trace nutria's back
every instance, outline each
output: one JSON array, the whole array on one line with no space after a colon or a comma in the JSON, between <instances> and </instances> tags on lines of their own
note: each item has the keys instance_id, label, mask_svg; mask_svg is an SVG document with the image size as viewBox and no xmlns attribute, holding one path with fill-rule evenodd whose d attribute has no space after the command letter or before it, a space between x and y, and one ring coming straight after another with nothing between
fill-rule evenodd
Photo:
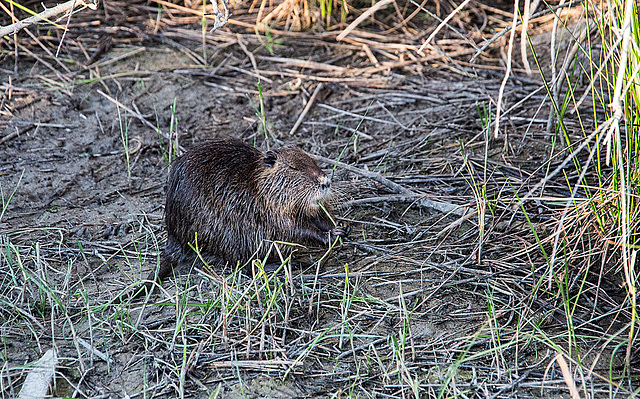
<instances>
[{"instance_id":1,"label":"nutria's back","mask_svg":"<svg viewBox=\"0 0 640 399\"><path fill-rule=\"evenodd\" d=\"M196 232L198 250L233 264L246 262L256 254L261 257L266 254L271 241L281 241L309 245L323 245L329 242L331 232L335 235L344 235L344 230L340 228L335 229L331 219L331 195L329 179L312 158L299 149L287 147L264 153L238 140L226 139L208 142L178 158L171 169L166 201L165 214L168 236L167 244L163 255L165 261L174 264L184 254L193 252L189 245L196 246Z\"/></svg>"}]
</instances>

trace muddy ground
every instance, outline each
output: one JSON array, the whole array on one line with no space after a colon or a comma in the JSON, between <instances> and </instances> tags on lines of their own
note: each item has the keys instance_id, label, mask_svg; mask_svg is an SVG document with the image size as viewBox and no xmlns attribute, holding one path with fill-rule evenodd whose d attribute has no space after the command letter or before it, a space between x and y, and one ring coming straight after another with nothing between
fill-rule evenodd
<instances>
[{"instance_id":1,"label":"muddy ground","mask_svg":"<svg viewBox=\"0 0 640 399\"><path fill-rule=\"evenodd\" d=\"M315 71L293 66L285 70L273 57L327 62L344 54L344 65L362 55L286 40L271 53L258 44L247 43L249 50L259 56L257 72L239 46L207 49L212 56L207 67L195 67L190 51L156 41L115 45L102 60L120 59L93 71L75 67L68 80L59 80L51 69L27 56L19 58L18 73L12 73L14 58L3 58L3 101L11 112L3 114L0 143L0 179L4 201L0 227L2 242L2 397L14 396L26 374L20 367L38 359L48 349L55 346L59 359L54 396L95 397L389 397L453 395L530 397L542 395L569 395L545 337L561 337L567 321L562 303L544 295L532 297L531 275L545 260L535 248L535 232L542 236L555 207L537 202L525 204L535 228L530 229L523 214L512 211L510 199L497 203L480 240L475 194L484 184L493 199L512 196L513 189L524 190L545 172L536 169L552 155L553 137L545 132L548 109L538 110L542 94L529 97L506 124L497 140L483 141L482 109L496 99L501 77L491 69L468 69L462 75L440 65L424 65L419 74L399 68L372 76L324 78ZM163 215L166 179L177 143L179 153L217 137L235 137L262 148L293 144L312 154L357 167L362 173L319 161L333 177L339 200L338 217L353 228L350 237L317 265L325 249L300 250L292 266L252 280L250 273L215 266L205 274L201 265L182 267L145 301L119 304L112 302L155 269L165 238ZM603 320L588 324L579 346L584 362L603 375L619 373L622 366L609 349L592 351L590 337L610 324ZM508 105L515 104L541 85L538 79L515 74L505 89ZM544 331L527 342L504 346L491 332L497 329L517 342L517 319L531 318L526 334L542 325ZM311 109L294 135L289 133L319 82L324 81ZM366 174L376 173L422 197L395 192ZM447 204L450 214L419 201L421 197ZM573 318L592 320L588 307L578 307ZM562 186L551 181L548 192L563 195ZM566 120L570 129L579 139L578 121ZM214 70L225 60L237 68ZM607 394L595 383L594 396ZM264 100L264 118L261 112L259 90ZM600 312L609 316L606 299ZM259 71L268 71L257 84Z\"/></svg>"}]
</instances>

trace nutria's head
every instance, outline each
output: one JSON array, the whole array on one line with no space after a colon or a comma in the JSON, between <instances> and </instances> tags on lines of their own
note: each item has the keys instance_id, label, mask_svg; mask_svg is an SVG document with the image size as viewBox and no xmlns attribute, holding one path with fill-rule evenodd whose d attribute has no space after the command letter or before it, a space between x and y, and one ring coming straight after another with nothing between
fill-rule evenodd
<instances>
[{"instance_id":1,"label":"nutria's head","mask_svg":"<svg viewBox=\"0 0 640 399\"><path fill-rule=\"evenodd\" d=\"M270 204L280 211L290 215L297 214L301 215L314 216L322 212L319 203L328 208L331 197L330 178L322 171L311 157L301 150L293 147L288 147L266 152L263 156L260 175L261 186L260 190Z\"/></svg>"}]
</instances>

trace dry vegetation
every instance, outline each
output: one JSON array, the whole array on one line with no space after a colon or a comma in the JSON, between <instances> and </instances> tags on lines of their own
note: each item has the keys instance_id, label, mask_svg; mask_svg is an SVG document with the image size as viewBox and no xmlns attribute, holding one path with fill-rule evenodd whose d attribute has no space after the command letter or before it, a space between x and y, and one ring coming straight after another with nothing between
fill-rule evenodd
<instances>
[{"instance_id":1,"label":"dry vegetation","mask_svg":"<svg viewBox=\"0 0 640 399\"><path fill-rule=\"evenodd\" d=\"M102 0L95 11L78 1L75 15L27 27L0 39L0 185L3 206L0 215L0 391L3 397L16 397L34 363L52 348L57 360L53 397L196 397L241 398L269 397L390 398L433 397L630 397L640 393L637 242L639 80L638 17L630 2L542 2L529 14L522 3L515 11L513 2L383 1L371 8L372 2L253 1L231 3L228 24L210 33L212 6L206 2ZM266 269L258 259L246 269L186 265L149 297L120 305L113 300L139 283L156 266L165 237L162 218L165 182L171 159L208 138L231 135L264 148L294 143L315 156L339 188L340 219L353 227L350 239L331 249L297 251L295 259ZM0 0L0 22L4 27L42 10L41 2Z\"/></svg>"}]
</instances>

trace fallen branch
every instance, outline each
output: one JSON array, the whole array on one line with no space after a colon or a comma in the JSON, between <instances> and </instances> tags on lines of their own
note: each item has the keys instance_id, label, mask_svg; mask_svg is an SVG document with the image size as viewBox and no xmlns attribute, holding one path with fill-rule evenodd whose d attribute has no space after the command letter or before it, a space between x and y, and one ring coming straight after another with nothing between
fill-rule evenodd
<instances>
[{"instance_id":1,"label":"fallen branch","mask_svg":"<svg viewBox=\"0 0 640 399\"><path fill-rule=\"evenodd\" d=\"M77 6L87 7L93 10L97 10L97 4L93 3L88 3L83 0L70 0L65 3L56 6L52 8L46 9L42 12L10 25L4 27L0 27L0 38L6 36L14 34L23 29L31 25L44 20L48 20L56 15L64 13L74 9Z\"/></svg>"},{"instance_id":2,"label":"fallen branch","mask_svg":"<svg viewBox=\"0 0 640 399\"><path fill-rule=\"evenodd\" d=\"M431 200L423 197L419 194L385 178L378 173L365 170L342 162L336 161L317 155L313 155L313 158L322 162L336 165L344 169L349 171L371 179L385 186L395 193L408 196L413 196L420 197L415 200L415 204L421 206L431 208L444 213L448 213L460 216L465 216L470 212L467 207L460 205Z\"/></svg>"},{"instance_id":3,"label":"fallen branch","mask_svg":"<svg viewBox=\"0 0 640 399\"><path fill-rule=\"evenodd\" d=\"M447 25L449 20L462 9L463 9L470 0L466 0L461 4L442 21L437 27L430 35L417 51L417 53L424 56L423 50L431 41L435 36L443 27Z\"/></svg>"}]
</instances>

